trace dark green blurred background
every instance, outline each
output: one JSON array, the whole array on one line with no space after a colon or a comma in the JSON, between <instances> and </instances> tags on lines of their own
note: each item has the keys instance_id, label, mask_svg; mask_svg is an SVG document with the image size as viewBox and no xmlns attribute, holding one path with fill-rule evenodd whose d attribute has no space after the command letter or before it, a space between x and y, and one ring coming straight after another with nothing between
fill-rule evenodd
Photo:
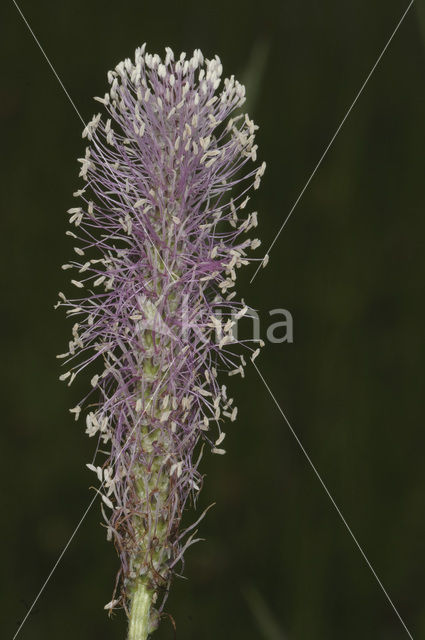
<instances>
[{"instance_id":1,"label":"dark green blurred background","mask_svg":"<svg viewBox=\"0 0 425 640\"><path fill-rule=\"evenodd\" d=\"M294 344L268 345L257 362L415 637L425 638L424 315L424 236L425 62L423 6L413 7L272 252L270 263L250 288L248 281L254 270L247 269L239 291L266 317L269 308L286 307L294 316ZM58 382L59 366L54 354L64 351L71 325L53 307L57 290L68 287L60 265L69 258L71 247L64 235L72 192L79 187L77 157L82 156L81 124L10 0L2 1L2 61L0 99L2 146L2 311L1 315L2 465L2 637L10 639L92 497L92 475L85 468L94 446L68 412L84 392L83 380L71 391ZM145 2L86 0L55 2L20 0L20 5L85 120L99 109L91 98L106 91L106 72L146 40L150 51L162 53L165 45L190 52L199 46L207 56L219 53L226 73L246 79L251 96L250 113L259 125L260 156L269 166L255 203L260 212L259 234L267 247L299 193L401 15L408 2L286 1ZM175 580L167 608L176 620L178 640L255 639L275 640L396 639L407 636L252 367L246 380L231 385L240 408L239 419L228 432L226 457L205 458L206 483L199 509L217 501L199 530L207 540L186 553L186 580ZM117 563L113 547L105 541L98 503L88 516L19 636L23 639L125 639L125 619L119 614L110 622L102 608L111 596ZM156 640L173 639L172 624L165 619Z\"/></svg>"}]
</instances>

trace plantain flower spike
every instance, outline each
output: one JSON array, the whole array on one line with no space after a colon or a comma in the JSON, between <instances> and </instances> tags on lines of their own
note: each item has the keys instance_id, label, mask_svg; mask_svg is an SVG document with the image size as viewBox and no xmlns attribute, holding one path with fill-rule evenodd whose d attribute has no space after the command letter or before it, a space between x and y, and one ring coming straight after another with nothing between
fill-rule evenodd
<instances>
[{"instance_id":1,"label":"plantain flower spike","mask_svg":"<svg viewBox=\"0 0 425 640\"><path fill-rule=\"evenodd\" d=\"M207 60L198 49L189 60L183 52L177 60L168 47L164 59L146 52L144 45L136 50L134 62L127 58L108 73L109 92L99 99L103 112L95 115L82 133L88 143L79 173L85 184L75 193L80 205L68 210L75 255L62 269L73 269L76 299L59 294L59 303L74 322L68 352L57 357L64 358L68 369L60 378L70 384L87 366L92 373L90 392L72 412L77 420L83 409L87 435L99 439L98 450L107 456L101 465L86 465L97 475L108 539L113 541L121 561L114 594L106 609L124 607L129 619L129 640L145 640L158 625L173 574L181 572L185 550L196 541L196 523L184 528L180 525L186 505L195 503L204 479L198 469L203 447L223 455L224 421L236 419L237 410L221 378L225 375L244 374L243 348L255 359L262 341L236 339L235 324L249 310L243 301L236 300L235 284L238 268L249 263L248 252L261 242L246 235L257 225L257 213L245 211L251 187L258 189L266 164L256 165L255 124L243 113L229 118L245 101L245 88L232 76L221 83L222 66L219 57Z\"/></svg>"}]
</instances>

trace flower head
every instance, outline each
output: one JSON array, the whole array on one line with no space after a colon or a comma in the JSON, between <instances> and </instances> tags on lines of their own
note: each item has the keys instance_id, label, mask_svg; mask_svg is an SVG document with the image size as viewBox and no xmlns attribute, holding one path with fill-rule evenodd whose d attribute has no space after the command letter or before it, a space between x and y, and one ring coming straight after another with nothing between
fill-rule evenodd
<instances>
[{"instance_id":1,"label":"flower head","mask_svg":"<svg viewBox=\"0 0 425 640\"><path fill-rule=\"evenodd\" d=\"M111 90L98 100L107 114L98 113L82 132L89 142L80 172L85 184L76 194L82 204L68 211L75 230L66 232L75 240L75 258L62 268L75 270L72 282L82 297L67 299L62 293L60 304L74 321L67 359L69 370L60 378L71 383L77 374L88 366L95 371L90 383L95 397L87 396L86 433L100 438L102 451L108 446L106 462L101 466L88 465L99 477L108 537L113 540L120 556L119 587L109 607L135 600L140 584L160 611L173 573L182 561L185 549L194 542L194 525L182 531L181 517L189 497L195 501L201 487L199 441L206 443L213 453L223 454L223 420L235 420L237 411L220 376L244 372L245 361L231 327L248 309L234 297L237 269L249 263L248 251L260 244L246 235L257 223L257 213L245 211L250 187L258 188L266 164L254 168L257 147L254 143L256 126L244 113L228 118L245 100L245 88L231 76L220 88L222 67L218 57L206 61L198 49L189 60L183 52L177 61L168 47L164 59L145 52L145 45L136 50L134 63L128 58L107 74ZM156 625L155 609L150 607L150 629ZM259 349L246 344L255 358ZM83 403L71 410L78 417Z\"/></svg>"}]
</instances>

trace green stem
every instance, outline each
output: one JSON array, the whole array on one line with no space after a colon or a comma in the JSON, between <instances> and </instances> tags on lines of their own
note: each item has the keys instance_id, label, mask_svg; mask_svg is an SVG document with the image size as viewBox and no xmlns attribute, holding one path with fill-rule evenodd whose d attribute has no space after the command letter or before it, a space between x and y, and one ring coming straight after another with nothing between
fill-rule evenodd
<instances>
[{"instance_id":1,"label":"green stem","mask_svg":"<svg viewBox=\"0 0 425 640\"><path fill-rule=\"evenodd\" d=\"M139 581L138 585L135 588L131 599L130 612L128 635L128 640L147 640L150 630L150 609L152 597L152 593L143 582Z\"/></svg>"}]
</instances>

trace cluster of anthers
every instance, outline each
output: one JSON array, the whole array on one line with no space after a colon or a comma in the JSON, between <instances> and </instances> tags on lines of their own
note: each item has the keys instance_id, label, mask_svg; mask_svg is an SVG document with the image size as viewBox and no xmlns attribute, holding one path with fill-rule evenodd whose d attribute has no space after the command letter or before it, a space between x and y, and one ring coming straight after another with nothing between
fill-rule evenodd
<instances>
[{"instance_id":1,"label":"cluster of anthers","mask_svg":"<svg viewBox=\"0 0 425 640\"><path fill-rule=\"evenodd\" d=\"M258 188L266 164L252 168L258 152L254 141L256 126L245 114L227 117L245 102L245 88L231 76L220 88L222 68L219 57L207 61L198 49L189 60L183 52L177 60L169 47L164 58L146 53L144 45L136 50L134 63L128 58L108 74L110 89L100 101L107 115L97 114L82 132L89 142L79 172L86 184L75 194L81 205L69 210L75 256L63 269L75 271L72 283L82 296L71 299L60 293L59 304L74 321L68 352L57 357L66 358L67 372L59 377L69 384L87 367L92 373L90 394L72 411L77 420L84 405L86 409L86 434L99 437L100 448L107 456L103 465L87 465L98 477L108 540L113 540L122 562L113 599L105 608L125 607L130 616L130 637L136 637L142 620L149 633L156 627L172 575L182 562L185 550L195 542L196 523L182 531L181 518L189 497L195 502L203 481L198 467L202 451L196 446L202 441L214 453L223 455L224 419L236 420L237 410L220 379L224 372L243 375L245 360L236 347L242 344L254 359L261 345L235 339L233 325L248 311L244 302L235 300L235 284L238 268L249 263L247 252L261 244L245 235L257 225L257 212L246 213L250 187Z\"/></svg>"}]
</instances>

